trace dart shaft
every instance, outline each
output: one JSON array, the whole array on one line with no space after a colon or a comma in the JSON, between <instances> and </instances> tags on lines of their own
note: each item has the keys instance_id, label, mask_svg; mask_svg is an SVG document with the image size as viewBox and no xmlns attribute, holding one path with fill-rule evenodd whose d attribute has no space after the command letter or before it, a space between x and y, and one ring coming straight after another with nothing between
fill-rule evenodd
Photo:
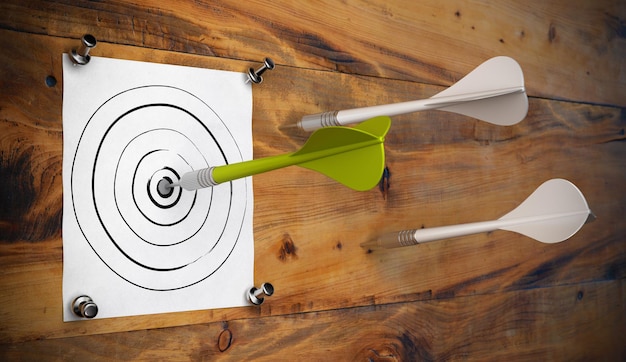
<instances>
[{"instance_id":1,"label":"dart shaft","mask_svg":"<svg viewBox=\"0 0 626 362\"><path fill-rule=\"evenodd\" d=\"M519 86L460 94L447 96L434 97L426 99L366 107L337 111L326 112L304 116L298 123L299 127L306 131L310 131L324 127L346 125L362 121L369 118L381 115L392 116L420 111L443 108L457 104L475 101L524 91L524 86Z\"/></svg>"},{"instance_id":2,"label":"dart shaft","mask_svg":"<svg viewBox=\"0 0 626 362\"><path fill-rule=\"evenodd\" d=\"M413 245L421 243L467 235L484 232L498 230L499 220L492 221L480 222L421 229L402 230L404 231L385 234L374 240L361 244L362 247L374 249L379 248L394 248Z\"/></svg>"},{"instance_id":3,"label":"dart shaft","mask_svg":"<svg viewBox=\"0 0 626 362\"><path fill-rule=\"evenodd\" d=\"M187 190L194 190L202 188L214 186L218 184L253 175L270 171L289 166L300 164L319 159L329 157L362 148L381 143L380 139L375 139L367 141L361 142L310 152L296 152L282 155L274 156L220 166L211 167L190 172L183 175L180 182L180 186Z\"/></svg>"}]
</instances>

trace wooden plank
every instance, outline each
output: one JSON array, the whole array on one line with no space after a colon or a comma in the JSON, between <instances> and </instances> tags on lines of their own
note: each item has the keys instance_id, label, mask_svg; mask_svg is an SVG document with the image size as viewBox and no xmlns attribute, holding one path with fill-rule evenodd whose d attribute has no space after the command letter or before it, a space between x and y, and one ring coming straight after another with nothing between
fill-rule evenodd
<instances>
[{"instance_id":1,"label":"wooden plank","mask_svg":"<svg viewBox=\"0 0 626 362\"><path fill-rule=\"evenodd\" d=\"M626 56L626 4L618 0L584 1L520 1L479 2L423 0L419 1L319 1L312 3L281 1L251 3L245 2L184 1L168 2L150 0L93 2L86 1L28 2L11 0L0 3L0 28L79 39L87 31L103 41L158 49L228 58L258 61L270 55L278 64L446 85L450 85L486 59L498 55L508 55L518 60L525 72L527 88L532 96L626 106L624 67Z\"/></svg>"},{"instance_id":2,"label":"wooden plank","mask_svg":"<svg viewBox=\"0 0 626 362\"><path fill-rule=\"evenodd\" d=\"M622 280L589 283L439 300L393 304L272 317L222 321L208 324L51 340L44 340L0 346L0 357L4 360L44 360L53 359L86 360L233 360L327 360L331 355L333 360L482 360L509 360L526 361L549 360L625 360L626 352L623 336L626 331L626 283Z\"/></svg>"},{"instance_id":3,"label":"wooden plank","mask_svg":"<svg viewBox=\"0 0 626 362\"><path fill-rule=\"evenodd\" d=\"M1 189L12 190L0 207L0 313L3 317L0 340L4 342L124 331L400 302L453 298L601 280L623 279L626 274L626 226L622 221L626 205L626 157L624 129L626 119L621 109L531 98L528 118L514 127L498 127L442 112L426 112L396 118L386 142L388 167L391 171L390 188L384 193L377 189L363 193L352 191L306 169L290 168L254 177L255 205L255 278L258 283L269 281L276 285L276 295L259 309L251 307L69 323L61 322L62 241L61 236L61 133L62 77L60 54L73 46L76 41L0 30L1 62L8 69L0 77L3 95L0 99L0 151L2 168ZM280 128L306 114L331 109L401 101L436 93L441 87L402 81L280 66L268 75L263 85L254 87L253 133L255 158L296 150L308 136L302 132L289 132ZM499 217L525 198L540 183L552 177L569 178L581 188L599 219L583 228L573 239L559 245L545 245L511 233L498 232L397 250L368 253L358 245L379 232L484 220ZM105 56L243 71L251 63L101 43L98 49ZM51 74L58 84L48 88L44 79Z\"/></svg>"}]
</instances>

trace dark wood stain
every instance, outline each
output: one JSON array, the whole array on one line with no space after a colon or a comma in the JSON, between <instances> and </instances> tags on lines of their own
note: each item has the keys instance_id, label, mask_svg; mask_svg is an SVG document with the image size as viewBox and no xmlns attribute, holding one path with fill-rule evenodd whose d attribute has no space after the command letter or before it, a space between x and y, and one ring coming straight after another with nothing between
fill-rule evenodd
<instances>
[{"instance_id":1,"label":"dark wood stain","mask_svg":"<svg viewBox=\"0 0 626 362\"><path fill-rule=\"evenodd\" d=\"M604 279L609 280L617 280L626 277L626 260L621 260L608 265L605 272Z\"/></svg>"},{"instance_id":2,"label":"dark wood stain","mask_svg":"<svg viewBox=\"0 0 626 362\"><path fill-rule=\"evenodd\" d=\"M556 27L551 23L548 30L548 39L551 44L555 39L556 37Z\"/></svg>"},{"instance_id":3,"label":"dark wood stain","mask_svg":"<svg viewBox=\"0 0 626 362\"><path fill-rule=\"evenodd\" d=\"M608 39L611 40L617 37L622 39L626 39L626 21L617 16L606 13L605 16L605 22L608 29Z\"/></svg>"},{"instance_id":4,"label":"dark wood stain","mask_svg":"<svg viewBox=\"0 0 626 362\"><path fill-rule=\"evenodd\" d=\"M455 297L457 294L471 286L477 285L479 283L487 280L496 279L507 273L509 271L517 267L517 265L513 265L505 267L496 270L492 272L464 280L459 283L450 286L437 292L435 295L435 299L446 299Z\"/></svg>"},{"instance_id":5,"label":"dark wood stain","mask_svg":"<svg viewBox=\"0 0 626 362\"><path fill-rule=\"evenodd\" d=\"M390 188L390 181L391 173L387 165L384 169L383 174L379 183L379 189L383 197L383 199L387 199L389 190Z\"/></svg>"},{"instance_id":6,"label":"dark wood stain","mask_svg":"<svg viewBox=\"0 0 626 362\"><path fill-rule=\"evenodd\" d=\"M435 358L431 351L431 347L429 341L423 337L417 337L405 330L398 338L399 341L402 347L400 360L405 361L434 361Z\"/></svg>"},{"instance_id":7,"label":"dark wood stain","mask_svg":"<svg viewBox=\"0 0 626 362\"><path fill-rule=\"evenodd\" d=\"M0 190L2 190L2 200L0 204L0 241L11 242L25 238L27 231L30 227L27 223L29 211L35 202L37 196L33 184L33 176L31 172L31 162L33 151L32 147L24 150L19 149L5 150L0 151Z\"/></svg>"},{"instance_id":8,"label":"dark wood stain","mask_svg":"<svg viewBox=\"0 0 626 362\"><path fill-rule=\"evenodd\" d=\"M294 243L289 234L285 233L281 242L281 247L280 245L278 256L279 260L283 261L283 262L293 258L298 258L296 253L297 249Z\"/></svg>"},{"instance_id":9,"label":"dark wood stain","mask_svg":"<svg viewBox=\"0 0 626 362\"><path fill-rule=\"evenodd\" d=\"M515 286L530 287L536 287L548 283L548 281L555 277L559 270L564 268L581 253L579 251L575 251L568 254L560 255L557 257L547 261L532 269L529 272L514 283Z\"/></svg>"}]
</instances>

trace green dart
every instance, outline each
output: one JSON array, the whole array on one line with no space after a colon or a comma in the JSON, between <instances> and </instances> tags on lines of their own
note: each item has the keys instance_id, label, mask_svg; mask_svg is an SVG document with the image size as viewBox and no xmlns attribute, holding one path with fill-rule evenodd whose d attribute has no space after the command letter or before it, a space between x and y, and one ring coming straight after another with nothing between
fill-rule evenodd
<instances>
[{"instance_id":1,"label":"green dart","mask_svg":"<svg viewBox=\"0 0 626 362\"><path fill-rule=\"evenodd\" d=\"M317 171L355 190L362 191L368 190L376 186L380 180L385 165L384 152L384 138L390 128L391 122L390 117L380 116L367 120L352 128L338 126L319 129L313 133L302 148L296 152L220 166L215 166L186 173L182 176L180 183L173 183L166 186L168 188L179 186L187 190L193 190L214 186L218 184L253 175L289 166L296 165Z\"/></svg>"}]
</instances>

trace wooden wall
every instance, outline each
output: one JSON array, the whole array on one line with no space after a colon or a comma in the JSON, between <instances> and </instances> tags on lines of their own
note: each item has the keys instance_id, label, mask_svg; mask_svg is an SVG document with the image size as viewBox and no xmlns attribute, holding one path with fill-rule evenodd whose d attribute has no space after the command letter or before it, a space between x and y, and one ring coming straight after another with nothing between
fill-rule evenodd
<instances>
[{"instance_id":1,"label":"wooden wall","mask_svg":"<svg viewBox=\"0 0 626 362\"><path fill-rule=\"evenodd\" d=\"M407 1L403 0L331 1L40 1L4 0L0 5L0 360L91 360L124 359L163 360L267 359L346 360L626 360L626 133L626 3L620 0L572 1ZM530 106L527 118L515 126L501 127L445 112L431 111L395 117L386 143L389 189L355 192L310 171L293 167L254 177L255 283L272 282L277 292L261 306L62 323L62 83L61 54L77 46L83 33L94 34L99 42L93 55L245 72L268 55L278 64L261 85L254 85L253 133L255 158L294 151L302 145L308 134L280 128L309 113L426 98L449 86L491 56L512 56L523 67ZM358 245L380 232L495 219L509 211L545 180L557 177L569 179L580 188L598 219L561 244L546 245L513 233L500 231L399 249L368 252Z\"/></svg>"}]
</instances>

